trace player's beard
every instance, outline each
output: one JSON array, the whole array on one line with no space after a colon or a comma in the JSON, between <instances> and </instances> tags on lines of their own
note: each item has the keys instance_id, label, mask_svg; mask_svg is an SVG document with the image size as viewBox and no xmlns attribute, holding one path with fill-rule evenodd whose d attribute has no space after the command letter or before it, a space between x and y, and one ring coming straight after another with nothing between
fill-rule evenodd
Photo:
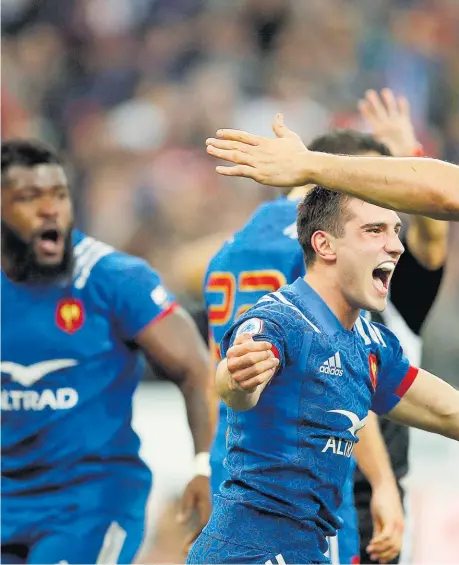
<instances>
[{"instance_id":1,"label":"player's beard","mask_svg":"<svg viewBox=\"0 0 459 565\"><path fill-rule=\"evenodd\" d=\"M72 227L71 225L65 239L63 256L60 263L53 265L43 265L38 262L36 256L33 246L33 242L25 242L7 223L2 220L1 224L2 244L2 255L9 258L13 267L13 278L18 282L43 282L52 281L58 278L64 278L72 273L73 267L73 254Z\"/></svg>"}]
</instances>

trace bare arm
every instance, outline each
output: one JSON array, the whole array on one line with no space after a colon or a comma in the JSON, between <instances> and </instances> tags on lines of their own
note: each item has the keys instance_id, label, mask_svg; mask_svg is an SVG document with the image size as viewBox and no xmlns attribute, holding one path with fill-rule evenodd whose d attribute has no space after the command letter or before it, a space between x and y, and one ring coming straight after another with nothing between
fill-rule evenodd
<instances>
[{"instance_id":1,"label":"bare arm","mask_svg":"<svg viewBox=\"0 0 459 565\"><path fill-rule=\"evenodd\" d=\"M388 418L397 422L445 436L459 441L459 392L445 382L421 368L414 382L394 409L388 414Z\"/></svg>"},{"instance_id":2,"label":"bare arm","mask_svg":"<svg viewBox=\"0 0 459 565\"><path fill-rule=\"evenodd\" d=\"M136 341L147 357L162 367L167 377L178 385L184 397L189 425L193 440L196 454L194 476L187 485L180 502L179 522L185 523L191 518L193 510L197 512L199 519L190 532L187 545L195 539L210 517L211 505L209 479L210 474L209 453L213 432L210 412L211 382L209 378L210 370L210 362L208 350L191 316L179 306L171 313L157 322L149 325L136 336Z\"/></svg>"},{"instance_id":3,"label":"bare arm","mask_svg":"<svg viewBox=\"0 0 459 565\"><path fill-rule=\"evenodd\" d=\"M156 323L151 324L141 331L135 340L147 356L163 368L167 377L178 385L184 397L190 429L192 436L196 453L208 452L213 434L209 403L211 383L209 378L210 370L210 362L208 350L192 319L182 308L178 307L172 313Z\"/></svg>"},{"instance_id":4,"label":"bare arm","mask_svg":"<svg viewBox=\"0 0 459 565\"><path fill-rule=\"evenodd\" d=\"M366 91L364 98L359 101L358 108L362 117L369 125L375 138L386 145L394 157L409 157L422 155L422 147L417 138L411 115L409 101L405 96L395 96L392 90L385 88L379 93L373 90ZM410 219L407 234L407 243L410 251L418 262L427 269L436 270L442 266L446 258L448 223L413 214Z\"/></svg>"},{"instance_id":5,"label":"bare arm","mask_svg":"<svg viewBox=\"0 0 459 565\"><path fill-rule=\"evenodd\" d=\"M431 270L437 270L443 266L446 260L447 248L448 223L423 216L415 215L411 217L406 237L408 248L417 261L425 268Z\"/></svg>"},{"instance_id":6,"label":"bare arm","mask_svg":"<svg viewBox=\"0 0 459 565\"><path fill-rule=\"evenodd\" d=\"M354 453L358 466L367 479L373 489L388 483L395 485L396 480L393 472L389 456L380 429L376 414L370 411L368 417L366 424L359 432L359 441L356 445Z\"/></svg>"},{"instance_id":7,"label":"bare arm","mask_svg":"<svg viewBox=\"0 0 459 565\"><path fill-rule=\"evenodd\" d=\"M439 160L419 158L355 157L332 155L308 151L298 136L284 125L282 116L278 113L272 127L278 139L265 138L236 130L218 130L218 139L211 138L206 141L208 153L218 158L234 163L234 167L217 166L217 172L227 176L239 176L251 178L263 184L274 186L300 186L313 182L384 207L412 214L418 214L442 220L459 220L459 167Z\"/></svg>"},{"instance_id":8,"label":"bare arm","mask_svg":"<svg viewBox=\"0 0 459 565\"><path fill-rule=\"evenodd\" d=\"M302 157L304 177L333 190L342 192L380 206L412 214L419 214L442 220L459 221L459 167L442 161L424 158L348 157L316 153Z\"/></svg>"}]
</instances>

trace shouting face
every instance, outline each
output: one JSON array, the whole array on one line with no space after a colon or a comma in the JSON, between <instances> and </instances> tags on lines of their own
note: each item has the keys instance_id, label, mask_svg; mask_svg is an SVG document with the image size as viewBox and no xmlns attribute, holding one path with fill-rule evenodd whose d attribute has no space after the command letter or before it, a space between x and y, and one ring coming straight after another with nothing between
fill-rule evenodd
<instances>
[{"instance_id":1,"label":"shouting face","mask_svg":"<svg viewBox=\"0 0 459 565\"><path fill-rule=\"evenodd\" d=\"M54 277L65 272L69 265L72 250L71 239L71 232L73 221L72 205L66 175L61 165L44 163L29 167L14 165L9 168L3 178L2 201L2 224L3 254L14 266L21 279Z\"/></svg>"}]
</instances>

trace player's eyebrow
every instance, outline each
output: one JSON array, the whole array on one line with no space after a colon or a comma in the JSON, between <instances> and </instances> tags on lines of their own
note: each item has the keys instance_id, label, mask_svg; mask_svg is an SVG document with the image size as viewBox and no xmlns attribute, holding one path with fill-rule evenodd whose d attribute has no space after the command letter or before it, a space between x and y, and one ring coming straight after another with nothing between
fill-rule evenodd
<instances>
[{"instance_id":1,"label":"player's eyebrow","mask_svg":"<svg viewBox=\"0 0 459 565\"><path fill-rule=\"evenodd\" d=\"M383 222L372 222L374 223L369 223L361 225L361 229L378 228L387 228L388 224ZM401 228L403 223L399 220L395 225L395 229L397 228Z\"/></svg>"}]
</instances>

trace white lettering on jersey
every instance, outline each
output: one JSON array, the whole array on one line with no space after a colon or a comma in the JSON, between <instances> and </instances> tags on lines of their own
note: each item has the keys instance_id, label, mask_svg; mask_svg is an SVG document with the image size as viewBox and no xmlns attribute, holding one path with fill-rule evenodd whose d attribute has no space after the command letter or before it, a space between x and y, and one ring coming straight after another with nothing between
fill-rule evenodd
<instances>
[{"instance_id":1,"label":"white lettering on jersey","mask_svg":"<svg viewBox=\"0 0 459 565\"><path fill-rule=\"evenodd\" d=\"M33 364L29 366L24 366L17 363L6 361L0 363L0 368L2 373L10 374L11 380L20 384L25 387L30 387L50 373L77 365L77 361L73 359L54 359Z\"/></svg>"},{"instance_id":2,"label":"white lettering on jersey","mask_svg":"<svg viewBox=\"0 0 459 565\"><path fill-rule=\"evenodd\" d=\"M325 446L322 450L322 453L326 452L330 448L334 454L344 456L349 458L352 454L354 448L355 442L334 437L330 435Z\"/></svg>"},{"instance_id":3,"label":"white lettering on jersey","mask_svg":"<svg viewBox=\"0 0 459 565\"><path fill-rule=\"evenodd\" d=\"M56 391L47 388L40 392L32 390L11 390L13 391L2 390L1 397L1 409L7 411L14 411L25 410L40 411L49 408L52 410L64 410L72 408L78 403L78 394L76 390L68 387L56 389Z\"/></svg>"}]
</instances>

